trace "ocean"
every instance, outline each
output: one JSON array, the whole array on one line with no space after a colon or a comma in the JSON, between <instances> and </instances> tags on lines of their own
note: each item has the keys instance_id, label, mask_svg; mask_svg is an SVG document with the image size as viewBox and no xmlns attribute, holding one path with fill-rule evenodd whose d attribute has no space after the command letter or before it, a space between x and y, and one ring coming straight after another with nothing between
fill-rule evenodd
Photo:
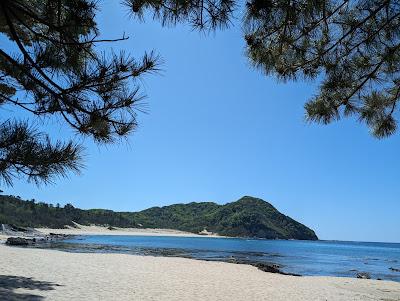
<instances>
[{"instance_id":1,"label":"ocean","mask_svg":"<svg viewBox=\"0 0 400 301\"><path fill-rule=\"evenodd\" d=\"M372 279L378 279L391 280L400 282L400 272L395 270L400 268L400 243L358 242L332 241L263 240L259 239L229 238L195 237L152 236L87 235L89 236L78 236L61 242L57 242L46 245L43 247L72 252L98 252L123 253L141 255L164 256L173 256L207 260L257 262L273 264L278 264L283 272L303 275L320 276L331 276L354 277L360 272L370 273Z\"/></svg>"}]
</instances>

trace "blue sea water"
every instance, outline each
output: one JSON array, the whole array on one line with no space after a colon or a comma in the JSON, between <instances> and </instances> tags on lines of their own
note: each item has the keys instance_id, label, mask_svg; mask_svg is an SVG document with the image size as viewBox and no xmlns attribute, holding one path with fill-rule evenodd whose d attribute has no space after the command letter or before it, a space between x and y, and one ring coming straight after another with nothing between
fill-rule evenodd
<instances>
[{"instance_id":1,"label":"blue sea water","mask_svg":"<svg viewBox=\"0 0 400 301\"><path fill-rule=\"evenodd\" d=\"M400 281L400 272L394 271L389 268L400 269L400 243L351 242L335 241L260 240L256 239L228 238L194 237L150 236L129 236L98 235L94 236L78 236L53 246L67 251L80 252L111 252L165 256L178 256L209 260L221 260L226 261L234 258L240 260L262 262L279 264L284 272L306 275L319 275L353 277L359 272L369 272L374 279L380 278L387 280Z\"/></svg>"}]
</instances>

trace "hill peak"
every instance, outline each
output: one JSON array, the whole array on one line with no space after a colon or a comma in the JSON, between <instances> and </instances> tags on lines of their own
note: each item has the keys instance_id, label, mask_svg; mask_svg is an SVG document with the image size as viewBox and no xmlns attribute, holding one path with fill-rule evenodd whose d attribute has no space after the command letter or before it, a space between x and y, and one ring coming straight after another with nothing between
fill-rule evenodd
<instances>
[{"instance_id":1,"label":"hill peak","mask_svg":"<svg viewBox=\"0 0 400 301\"><path fill-rule=\"evenodd\" d=\"M242 204L249 203L256 203L264 205L269 205L267 206L273 207L272 204L267 201L263 200L263 199L251 196L246 196L248 195L241 197L240 199L233 203L244 203Z\"/></svg>"}]
</instances>

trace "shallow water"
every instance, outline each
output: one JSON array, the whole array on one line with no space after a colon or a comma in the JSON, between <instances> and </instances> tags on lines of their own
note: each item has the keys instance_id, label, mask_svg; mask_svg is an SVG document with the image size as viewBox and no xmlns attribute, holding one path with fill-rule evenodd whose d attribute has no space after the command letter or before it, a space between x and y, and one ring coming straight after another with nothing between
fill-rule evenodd
<instances>
[{"instance_id":1,"label":"shallow water","mask_svg":"<svg viewBox=\"0 0 400 301\"><path fill-rule=\"evenodd\" d=\"M302 241L264 240L232 238L149 236L129 236L98 235L94 236L80 236L45 246L72 252L101 252L124 253L144 255L167 256L176 256L200 259L228 261L233 259L256 262L262 262L279 264L283 272L305 275L320 275L354 277L359 272L369 272L373 279L381 278L387 280L400 281L400 272L390 270L391 267L400 269L400 243L353 242L331 241Z\"/></svg>"}]
</instances>

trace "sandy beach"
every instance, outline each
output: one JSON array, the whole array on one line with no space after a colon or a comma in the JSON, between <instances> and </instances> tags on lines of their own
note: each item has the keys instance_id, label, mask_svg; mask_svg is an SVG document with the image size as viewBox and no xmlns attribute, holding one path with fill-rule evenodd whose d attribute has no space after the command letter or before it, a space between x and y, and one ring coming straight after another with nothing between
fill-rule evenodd
<instances>
[{"instance_id":1,"label":"sandy beach","mask_svg":"<svg viewBox=\"0 0 400 301\"><path fill-rule=\"evenodd\" d=\"M171 229L161 229L139 228L123 228L113 227L113 230L109 230L107 227L94 225L88 226L82 225L75 223L76 227L67 227L64 229L40 228L35 228L33 233L29 235L23 232L13 232L5 233L0 231L0 243L6 241L8 237L13 236L19 237L34 236L41 236L48 235L51 233L57 234L72 235L126 235L131 236L167 236L190 237L203 237L205 236L189 232L182 231ZM214 235L216 234L209 234L208 237L215 237L222 238L225 236Z\"/></svg>"},{"instance_id":2,"label":"sandy beach","mask_svg":"<svg viewBox=\"0 0 400 301\"><path fill-rule=\"evenodd\" d=\"M329 277L298 277L267 273L251 266L217 262L209 262L190 259L112 254L69 253L54 250L19 248L0 245L0 300L230 300L278 300L291 301L302 300L306 301L317 300L381 300L389 301L400 300L400 283L384 281Z\"/></svg>"},{"instance_id":3,"label":"sandy beach","mask_svg":"<svg viewBox=\"0 0 400 301\"><path fill-rule=\"evenodd\" d=\"M173 236L194 237L203 236L201 235L188 232L170 229L161 229L139 228L123 228L113 227L113 230L109 230L107 227L91 225L92 226L86 226L75 223L76 227L69 227L66 229L37 228L38 231L44 234L54 233L58 234L81 235L132 235L139 236L137 235L148 236ZM213 235L211 234L206 236L217 237L222 237L224 236Z\"/></svg>"}]
</instances>

